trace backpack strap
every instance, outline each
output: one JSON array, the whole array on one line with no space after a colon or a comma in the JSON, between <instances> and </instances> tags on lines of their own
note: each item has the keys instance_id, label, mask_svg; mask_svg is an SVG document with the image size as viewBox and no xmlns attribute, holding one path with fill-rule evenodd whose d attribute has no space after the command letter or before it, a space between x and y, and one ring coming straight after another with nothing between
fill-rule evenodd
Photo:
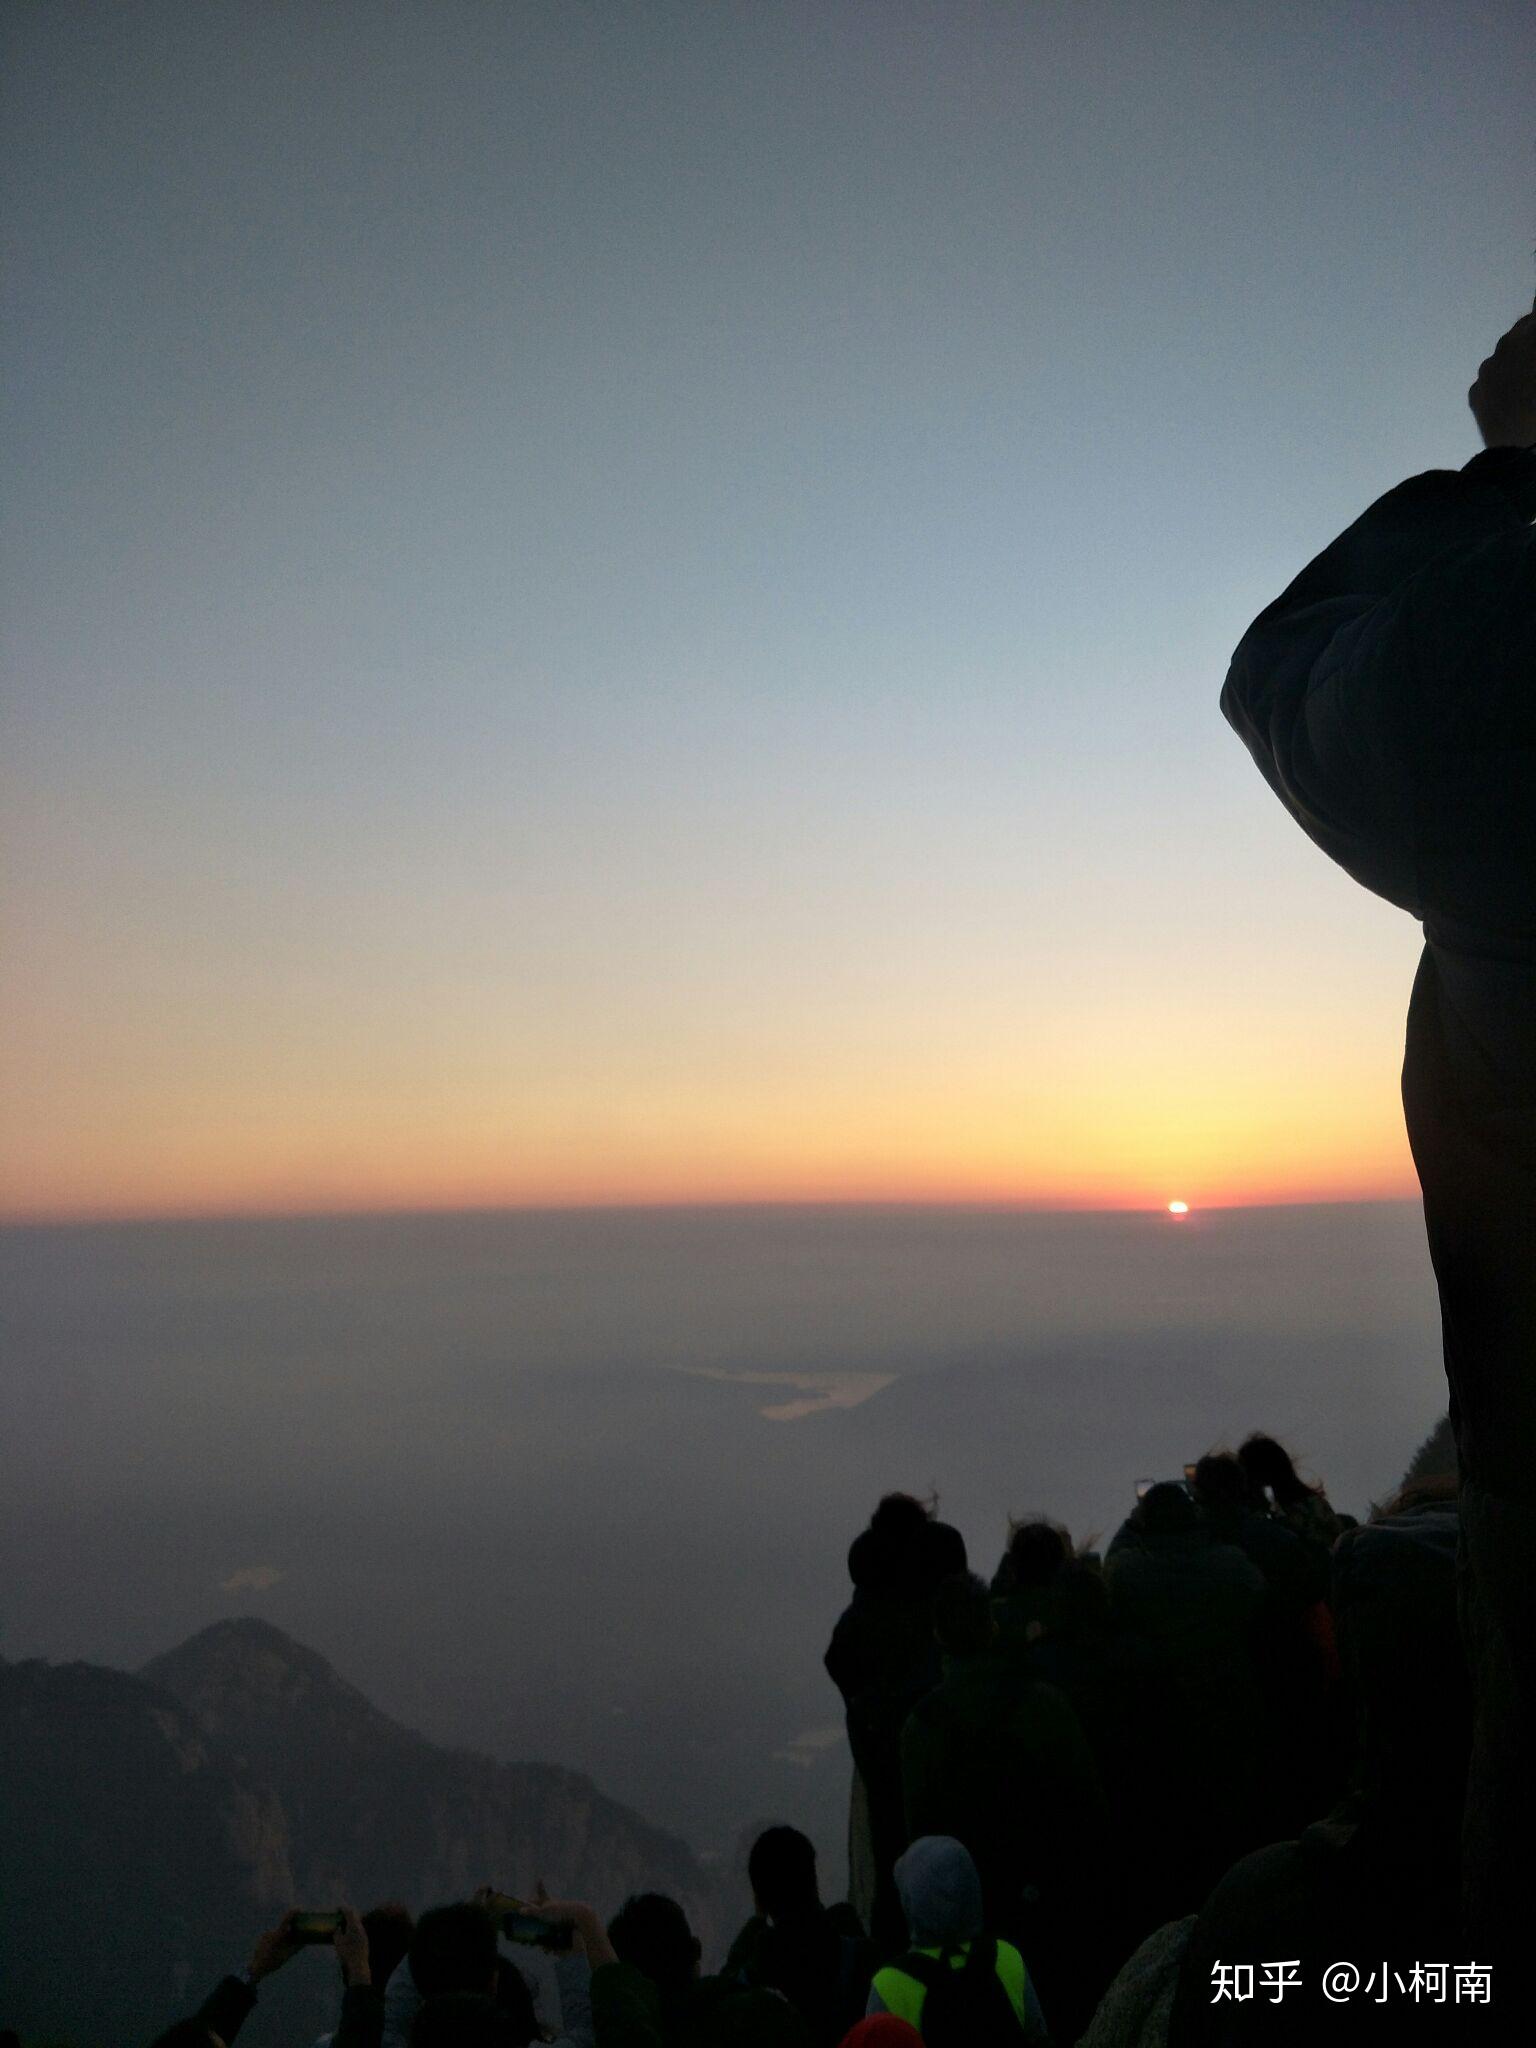
<instances>
[{"instance_id":1,"label":"backpack strap","mask_svg":"<svg viewBox=\"0 0 1536 2048\"><path fill-rule=\"evenodd\" d=\"M965 1965L966 1971L975 1970L978 1974L989 1976L995 1972L997 1959L997 1945L995 1937L983 1933L972 1941Z\"/></svg>"},{"instance_id":2,"label":"backpack strap","mask_svg":"<svg viewBox=\"0 0 1536 2048\"><path fill-rule=\"evenodd\" d=\"M942 1979L941 1961L915 1951L903 1956L893 1967L913 1979L927 1991L931 1991Z\"/></svg>"}]
</instances>

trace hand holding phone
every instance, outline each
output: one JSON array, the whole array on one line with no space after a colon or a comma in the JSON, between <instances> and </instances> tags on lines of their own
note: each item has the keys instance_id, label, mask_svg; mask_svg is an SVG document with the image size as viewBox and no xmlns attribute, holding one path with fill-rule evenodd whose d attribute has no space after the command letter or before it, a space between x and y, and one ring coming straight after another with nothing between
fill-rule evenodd
<instances>
[{"instance_id":1,"label":"hand holding phone","mask_svg":"<svg viewBox=\"0 0 1536 2048\"><path fill-rule=\"evenodd\" d=\"M571 1945L571 1928L569 1923L542 1916L539 1912L530 1910L526 1902L516 1896L485 1887L475 1898L493 1918L506 1938L512 1942L557 1952L568 1950Z\"/></svg>"},{"instance_id":2,"label":"hand holding phone","mask_svg":"<svg viewBox=\"0 0 1536 2048\"><path fill-rule=\"evenodd\" d=\"M339 1908L323 1911L294 1911L289 1922L290 1937L296 1945L331 1945L345 1923L345 1916Z\"/></svg>"}]
</instances>

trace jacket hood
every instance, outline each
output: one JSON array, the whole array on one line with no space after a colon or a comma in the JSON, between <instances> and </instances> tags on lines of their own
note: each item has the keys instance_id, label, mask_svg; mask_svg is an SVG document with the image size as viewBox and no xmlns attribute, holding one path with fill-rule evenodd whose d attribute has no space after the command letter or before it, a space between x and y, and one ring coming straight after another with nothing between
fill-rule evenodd
<instances>
[{"instance_id":1,"label":"jacket hood","mask_svg":"<svg viewBox=\"0 0 1536 2048\"><path fill-rule=\"evenodd\" d=\"M894 1865L894 1879L913 1946L924 1947L971 1940L984 1930L980 1879L970 1853L960 1841L951 1837L925 1836L914 1842Z\"/></svg>"}]
</instances>

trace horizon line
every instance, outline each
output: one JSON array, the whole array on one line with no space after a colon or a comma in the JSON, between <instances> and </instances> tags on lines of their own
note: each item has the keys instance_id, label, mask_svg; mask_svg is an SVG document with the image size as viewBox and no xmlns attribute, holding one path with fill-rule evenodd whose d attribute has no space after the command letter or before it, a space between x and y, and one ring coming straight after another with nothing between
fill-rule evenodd
<instances>
[{"instance_id":1,"label":"horizon line","mask_svg":"<svg viewBox=\"0 0 1536 2048\"><path fill-rule=\"evenodd\" d=\"M401 1220L466 1216L781 1212L788 1211L939 1211L1046 1216L1159 1216L1187 1224L1203 1216L1280 1209L1418 1205L1418 1190L1411 1193L1303 1196L1264 1200L1190 1203L1187 1215L1172 1218L1167 1202L1062 1202L991 1196L937 1196L684 1197L584 1199L562 1201L336 1205L283 1208L266 1206L0 1213L0 1230L81 1229L179 1224Z\"/></svg>"}]
</instances>

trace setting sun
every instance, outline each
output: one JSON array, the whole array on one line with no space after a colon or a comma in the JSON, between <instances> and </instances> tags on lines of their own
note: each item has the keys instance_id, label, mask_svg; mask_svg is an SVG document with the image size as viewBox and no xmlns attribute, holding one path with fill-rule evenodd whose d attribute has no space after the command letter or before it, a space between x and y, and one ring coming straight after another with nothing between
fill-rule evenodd
<instances>
[{"instance_id":1,"label":"setting sun","mask_svg":"<svg viewBox=\"0 0 1536 2048\"><path fill-rule=\"evenodd\" d=\"M1169 1202L1167 1206L1169 1215L1177 1219L1181 1219L1187 1216L1189 1212L1189 1204L1182 1200L1174 1200Z\"/></svg>"}]
</instances>

